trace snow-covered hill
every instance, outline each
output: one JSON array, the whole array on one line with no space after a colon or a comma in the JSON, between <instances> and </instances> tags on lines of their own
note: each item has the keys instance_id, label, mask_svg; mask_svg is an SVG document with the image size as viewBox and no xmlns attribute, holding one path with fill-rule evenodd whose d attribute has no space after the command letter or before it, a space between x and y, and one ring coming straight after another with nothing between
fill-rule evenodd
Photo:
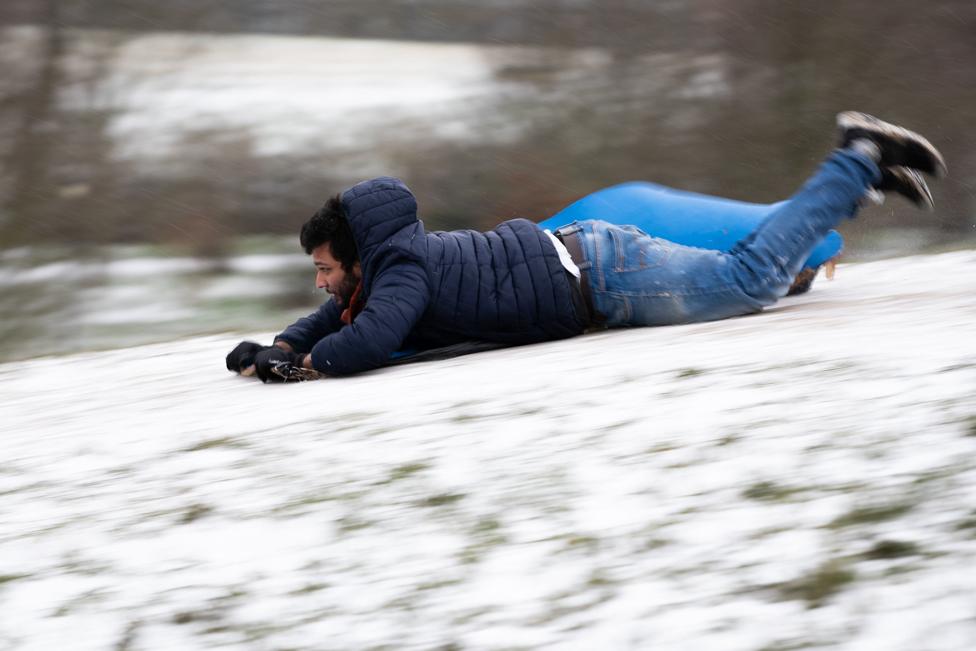
<instances>
[{"instance_id":1,"label":"snow-covered hill","mask_svg":"<svg viewBox=\"0 0 976 651\"><path fill-rule=\"evenodd\" d=\"M0 647L12 649L718 649L725 651L816 647L890 650L976 649L976 470L976 250L841 266L833 283L820 279L811 293L756 316L698 325L601 333L567 341L383 370L350 379L267 386L225 372L223 356L242 336L238 334L0 366Z\"/></svg>"}]
</instances>

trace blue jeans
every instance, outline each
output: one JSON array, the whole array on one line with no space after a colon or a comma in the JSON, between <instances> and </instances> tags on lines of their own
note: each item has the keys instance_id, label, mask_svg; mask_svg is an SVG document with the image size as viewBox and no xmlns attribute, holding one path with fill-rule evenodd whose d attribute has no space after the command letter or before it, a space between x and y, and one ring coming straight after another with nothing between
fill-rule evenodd
<instances>
[{"instance_id":1,"label":"blue jeans","mask_svg":"<svg viewBox=\"0 0 976 651\"><path fill-rule=\"evenodd\" d=\"M830 229L846 218L853 217L867 188L880 180L880 171L872 159L850 150L835 150L797 193L778 207L752 233L727 252L688 247L650 236L634 226L619 226L598 220L579 221L558 230L562 233L579 232L585 259L579 267L588 271L594 310L604 316L608 327L664 325L706 321L757 312L783 297L808 256Z\"/></svg>"}]
</instances>

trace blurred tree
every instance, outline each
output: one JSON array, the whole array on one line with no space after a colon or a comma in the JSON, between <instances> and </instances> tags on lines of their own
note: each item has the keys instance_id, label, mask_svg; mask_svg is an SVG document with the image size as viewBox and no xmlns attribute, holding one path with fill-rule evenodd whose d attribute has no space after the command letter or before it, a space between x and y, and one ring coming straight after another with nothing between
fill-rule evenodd
<instances>
[{"instance_id":1,"label":"blurred tree","mask_svg":"<svg viewBox=\"0 0 976 651\"><path fill-rule=\"evenodd\" d=\"M3 163L2 214L0 233L6 246L48 241L84 243L95 239L118 218L120 207L110 201L117 177L108 129L113 109L100 95L102 82L124 37L115 33L79 44L75 35L63 26L59 1L45 0L35 7L39 23L29 27L7 29L8 47L0 48L0 62L8 72L0 86L0 124L4 129L0 159Z\"/></svg>"},{"instance_id":2,"label":"blurred tree","mask_svg":"<svg viewBox=\"0 0 976 651\"><path fill-rule=\"evenodd\" d=\"M4 124L13 125L13 132L5 135L9 144L4 160L6 200L3 230L5 243L18 244L30 241L30 225L40 220L47 207L42 205L50 198L50 166L53 146L57 141L58 121L55 116L55 103L62 79L61 69L65 48L65 37L59 21L59 3L55 0L43 0L41 19L43 30L38 41L30 44L34 51L35 69L29 76L34 80L18 79L15 87L6 91L3 97ZM16 49L7 47L3 52L5 57L17 56ZM20 69L10 65L4 65L5 69ZM27 34L21 34L21 40L27 40Z\"/></svg>"}]
</instances>

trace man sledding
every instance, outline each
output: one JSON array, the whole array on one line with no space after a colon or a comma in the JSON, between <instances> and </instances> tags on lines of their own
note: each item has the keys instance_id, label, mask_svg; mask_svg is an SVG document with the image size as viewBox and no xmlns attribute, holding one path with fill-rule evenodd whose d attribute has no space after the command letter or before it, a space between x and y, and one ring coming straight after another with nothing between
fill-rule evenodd
<instances>
[{"instance_id":1,"label":"man sledding","mask_svg":"<svg viewBox=\"0 0 976 651\"><path fill-rule=\"evenodd\" d=\"M301 229L301 244L316 266L316 284L332 296L317 311L287 327L269 347L243 341L227 357L227 369L272 381L303 379L315 373L340 377L388 365L398 351L435 349L471 341L515 345L573 337L590 329L679 324L720 319L758 312L785 295L818 246L836 249L827 236L844 219L854 217L864 200L891 191L924 208L932 208L932 197L920 173L943 177L947 169L941 154L922 136L859 112L839 113L840 144L799 191L785 201L767 206L752 205L752 221L733 245L702 248L652 236L634 224L643 213L613 208L615 202L582 200L576 208L543 223L514 218L483 234L473 231L427 232L418 218L416 199L401 181L387 177L365 181L330 199ZM737 202L704 197L718 220ZM743 218L726 219L742 230Z\"/></svg>"}]
</instances>

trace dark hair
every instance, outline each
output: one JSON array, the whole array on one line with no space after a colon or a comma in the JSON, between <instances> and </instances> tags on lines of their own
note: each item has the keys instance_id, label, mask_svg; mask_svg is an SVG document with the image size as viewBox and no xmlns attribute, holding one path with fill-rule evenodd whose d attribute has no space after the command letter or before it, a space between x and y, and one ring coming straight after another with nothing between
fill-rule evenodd
<instances>
[{"instance_id":1,"label":"dark hair","mask_svg":"<svg viewBox=\"0 0 976 651\"><path fill-rule=\"evenodd\" d=\"M331 255L339 262L344 270L349 272L358 260L358 250L351 230L342 207L340 196L336 195L327 200L323 206L302 226L300 234L300 242L306 253L311 254L313 250L325 243L329 243Z\"/></svg>"}]
</instances>

